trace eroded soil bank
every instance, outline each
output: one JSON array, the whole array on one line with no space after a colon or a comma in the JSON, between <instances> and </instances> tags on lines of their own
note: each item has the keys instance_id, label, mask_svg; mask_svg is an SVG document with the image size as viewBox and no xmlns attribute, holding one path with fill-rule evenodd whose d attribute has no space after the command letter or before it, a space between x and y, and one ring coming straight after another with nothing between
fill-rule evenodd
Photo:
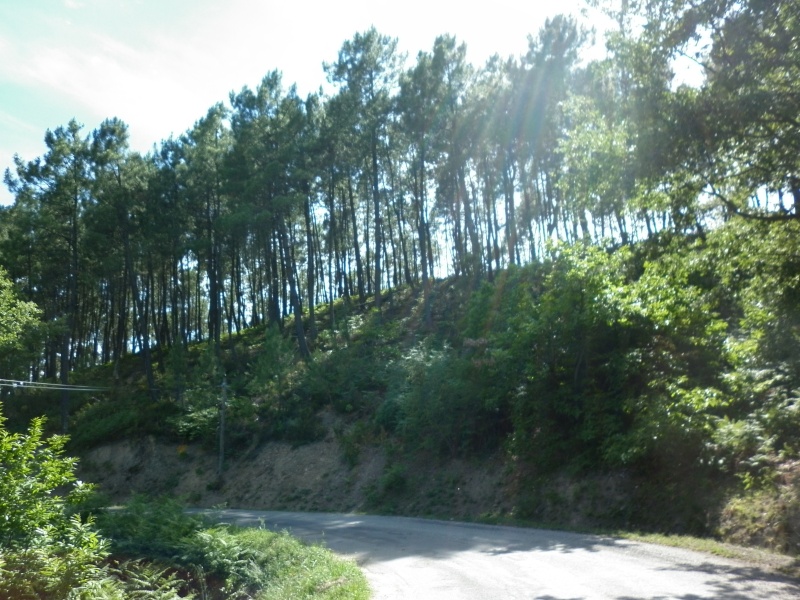
<instances>
[{"instance_id":1,"label":"eroded soil bank","mask_svg":"<svg viewBox=\"0 0 800 600\"><path fill-rule=\"evenodd\" d=\"M151 437L128 439L94 448L80 458L78 475L84 480L99 484L99 491L112 502L121 503L137 493L177 497L190 506L325 512L366 512L470 520L482 518L524 518L540 524L576 528L636 528L648 514L654 515L649 530L676 533L692 533L692 524L682 516L700 512L691 503L707 503L706 522L696 524L706 530L717 531L721 540L798 555L800 542L800 463L785 465L774 491L727 497L721 494L713 504L710 499L643 490L637 481L624 472L580 477L561 476L532 483L503 452L477 459L434 459L422 456L400 459L384 444L362 445L355 454L342 440L341 432L349 426L331 410L319 414L326 435L318 441L297 446L284 442L255 443L226 453L222 478L218 477L219 452L196 444L180 444Z\"/></svg>"}]
</instances>

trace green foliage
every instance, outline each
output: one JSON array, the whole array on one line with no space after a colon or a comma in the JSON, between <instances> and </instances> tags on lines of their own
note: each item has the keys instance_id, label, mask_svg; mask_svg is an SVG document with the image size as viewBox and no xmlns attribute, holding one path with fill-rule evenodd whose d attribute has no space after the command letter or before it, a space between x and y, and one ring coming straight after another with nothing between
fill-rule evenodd
<instances>
[{"instance_id":1,"label":"green foliage","mask_svg":"<svg viewBox=\"0 0 800 600\"><path fill-rule=\"evenodd\" d=\"M368 598L368 589L365 579L355 564L338 559L328 551L315 546L307 546L285 533L275 533L262 529L245 529L222 525L211 525L200 517L187 515L180 503L167 499L152 501L140 497L134 499L124 510L104 513L99 520L103 532L113 540L112 548L115 554L126 556L146 556L150 562L125 562L111 571L121 576L129 594L134 583L151 594L143 597L172 598L175 591L180 591L180 597L227 598Z\"/></svg>"},{"instance_id":2,"label":"green foliage","mask_svg":"<svg viewBox=\"0 0 800 600\"><path fill-rule=\"evenodd\" d=\"M379 479L368 486L367 493L367 502L373 507L388 512L393 512L394 508L394 503L397 498L408 490L409 486L409 482L407 470L405 466L401 464L394 464L386 469Z\"/></svg>"},{"instance_id":3,"label":"green foliage","mask_svg":"<svg viewBox=\"0 0 800 600\"><path fill-rule=\"evenodd\" d=\"M308 376L303 387L305 394L318 406L330 405L339 413L348 414L371 410L377 398L381 396L387 385L386 363L391 359L391 353L383 348L363 339L338 350L315 357L314 361L309 367Z\"/></svg>"},{"instance_id":4,"label":"green foliage","mask_svg":"<svg viewBox=\"0 0 800 600\"><path fill-rule=\"evenodd\" d=\"M0 553L0 596L8 598L79 598L85 586L102 575L98 564L107 554L107 544L95 531L91 521L83 522L78 514L72 513L72 508L90 493L91 487L75 479L74 472L76 461L63 455L66 438L58 436L43 440L43 419L34 419L27 434L9 434L3 426L4 420L0 418Z\"/></svg>"},{"instance_id":5,"label":"green foliage","mask_svg":"<svg viewBox=\"0 0 800 600\"><path fill-rule=\"evenodd\" d=\"M63 517L68 506L76 503L87 495L91 488L75 480L74 471L77 460L62 456L66 438L58 435L43 440L44 419L36 419L31 423L28 435L10 434L4 428L0 429L0 463L3 467L0 489L0 511L4 516L0 526L0 541L5 547L30 542L38 535L39 530L51 527ZM69 486L69 493L65 496L53 494L54 490L63 486ZM0 417L0 425L5 421Z\"/></svg>"},{"instance_id":6,"label":"green foliage","mask_svg":"<svg viewBox=\"0 0 800 600\"><path fill-rule=\"evenodd\" d=\"M623 402L626 394L636 387L628 355L635 337L634 331L620 310L620 295L626 287L627 253L623 251L609 254L599 249L582 246L560 248L543 281L541 294L524 299L527 306L519 306L515 323L519 338L512 347L518 352L524 349L531 356L524 368L526 381L514 399L514 436L512 442L514 452L530 457L542 470L569 463L583 468L602 461L608 441L623 431L626 425Z\"/></svg>"},{"instance_id":7,"label":"green foliage","mask_svg":"<svg viewBox=\"0 0 800 600\"><path fill-rule=\"evenodd\" d=\"M755 476L770 463L770 457L774 455L774 438L767 435L764 426L752 419L733 420L726 416L716 423L711 437L716 457L724 466L742 477L746 488L750 488L755 482Z\"/></svg>"},{"instance_id":8,"label":"green foliage","mask_svg":"<svg viewBox=\"0 0 800 600\"><path fill-rule=\"evenodd\" d=\"M800 325L796 300L800 286L796 223L777 223L773 224L733 221L709 236L709 245L704 258L713 265L719 279L713 293L725 296L731 325L730 332L725 342L730 365L721 374L731 398L730 405L717 423L710 442L712 453L726 469L739 475L747 486L756 487L769 480L776 464L799 456L800 415L798 411Z\"/></svg>"},{"instance_id":9,"label":"green foliage","mask_svg":"<svg viewBox=\"0 0 800 600\"><path fill-rule=\"evenodd\" d=\"M187 399L186 403L187 409L186 413L174 418L174 426L178 435L189 441L200 441L211 444L218 429L219 423L219 406L221 394L205 393L207 391L194 389L186 395Z\"/></svg>"},{"instance_id":10,"label":"green foliage","mask_svg":"<svg viewBox=\"0 0 800 600\"><path fill-rule=\"evenodd\" d=\"M280 331L276 325L267 327L262 344L250 372L250 376L246 388L250 394L267 402L278 400L287 393L291 380L291 375L296 363L293 345Z\"/></svg>"},{"instance_id":11,"label":"green foliage","mask_svg":"<svg viewBox=\"0 0 800 600\"><path fill-rule=\"evenodd\" d=\"M358 420L350 429L346 431L337 428L335 432L337 440L342 450L343 457L346 463L353 468L358 462L361 449L364 445L373 444L377 441L376 428L373 424L363 420Z\"/></svg>"},{"instance_id":12,"label":"green foliage","mask_svg":"<svg viewBox=\"0 0 800 600\"><path fill-rule=\"evenodd\" d=\"M39 324L40 311L34 303L21 301L4 269L0 265L0 370L4 375L4 379L24 373L24 369L30 359L35 356L38 340L44 333L44 327Z\"/></svg>"},{"instance_id":13,"label":"green foliage","mask_svg":"<svg viewBox=\"0 0 800 600\"><path fill-rule=\"evenodd\" d=\"M88 596L100 600L121 598L128 598L146 600L177 600L181 598L191 599L198 596L189 592L189 582L181 578L175 570L146 560L130 560L108 567L109 577L103 580L97 589L88 588Z\"/></svg>"},{"instance_id":14,"label":"green foliage","mask_svg":"<svg viewBox=\"0 0 800 600\"><path fill-rule=\"evenodd\" d=\"M396 431L412 449L422 449L449 456L458 456L495 447L498 441L496 429L500 411L493 396L484 394L488 387L479 366L469 359L460 356L449 346L438 348L423 342L413 347L399 360L393 363L395 381L376 417L378 424Z\"/></svg>"},{"instance_id":15,"label":"green foliage","mask_svg":"<svg viewBox=\"0 0 800 600\"><path fill-rule=\"evenodd\" d=\"M98 523L102 531L112 542L111 548L115 555L134 558L145 557L149 562L136 565L131 569L130 563L116 569L123 574L132 570L141 587L153 589L170 590L183 585L176 577L164 576L166 567L192 574L193 586L201 583L204 588L208 581L220 578L226 583L217 591L230 598L242 593L242 586L259 584L247 572L248 561L241 556L247 552L238 545L227 543L217 529L208 527L204 520L186 513L183 506L175 500L164 498L153 500L139 496L132 499L123 510L106 512L100 516Z\"/></svg>"},{"instance_id":16,"label":"green foliage","mask_svg":"<svg viewBox=\"0 0 800 600\"><path fill-rule=\"evenodd\" d=\"M126 506L124 510L105 512L98 517L98 525L103 533L112 541L112 549L115 554L134 557L171 558L177 546L187 537L201 530L203 521L186 513L182 504L175 500L167 498L153 500L137 495Z\"/></svg>"},{"instance_id":17,"label":"green foliage","mask_svg":"<svg viewBox=\"0 0 800 600\"><path fill-rule=\"evenodd\" d=\"M730 400L721 377L727 363L725 344L727 325L718 315L706 289L695 284L693 280L702 278L693 264L694 253L674 249L654 261L645 263L643 273L634 284L624 306L628 318L640 324L641 340L633 356L637 367L647 370L647 377L640 395L629 399L628 409L634 417L634 425L629 439L631 452L662 453L671 443L698 453L697 442L710 432L715 416L723 413Z\"/></svg>"},{"instance_id":18,"label":"green foliage","mask_svg":"<svg viewBox=\"0 0 800 600\"><path fill-rule=\"evenodd\" d=\"M7 274L4 269L0 268L0 352L6 353L17 348L18 344L26 329L30 327L36 322L39 312L35 304L19 300L13 288L12 282L8 279Z\"/></svg>"},{"instance_id":19,"label":"green foliage","mask_svg":"<svg viewBox=\"0 0 800 600\"><path fill-rule=\"evenodd\" d=\"M387 389L390 372L388 366L397 354L401 334L399 322L385 320L374 310L365 314L354 315L344 320L347 336L336 343L332 349L324 351L314 357L301 387L302 393L317 407L329 405L341 414L371 413L379 403Z\"/></svg>"},{"instance_id":20,"label":"green foliage","mask_svg":"<svg viewBox=\"0 0 800 600\"><path fill-rule=\"evenodd\" d=\"M184 396L185 391L189 382L190 371L189 370L189 358L187 350L183 343L177 343L170 348L164 361L165 371L163 380L166 388L172 392L172 395L178 405L183 406L185 401Z\"/></svg>"},{"instance_id":21,"label":"green foliage","mask_svg":"<svg viewBox=\"0 0 800 600\"><path fill-rule=\"evenodd\" d=\"M82 598L93 583L104 576L99 564L105 555L105 544L98 536L90 524L82 523L78 515L73 515L58 526L58 532L51 527L41 530L36 538L28 541L26 545L0 549L0 596L13 599L70 598Z\"/></svg>"},{"instance_id":22,"label":"green foliage","mask_svg":"<svg viewBox=\"0 0 800 600\"><path fill-rule=\"evenodd\" d=\"M689 36L699 36L701 31L710 32L711 43L699 57L714 75L708 77L693 108L699 126L691 130L702 159L698 165L693 165L729 211L750 216L795 220L798 216L799 169L796 141L799 130L797 121L790 117L800 110L796 85L800 52L796 44L797 32L800 27L800 11L796 0L747 0L742 2L706 0L696 3L678 4L673 7L672 22L681 43ZM794 197L787 207L783 200L784 195ZM714 131L713 137L702 133L710 126ZM768 201L769 194L777 195Z\"/></svg>"},{"instance_id":23,"label":"green foliage","mask_svg":"<svg viewBox=\"0 0 800 600\"><path fill-rule=\"evenodd\" d=\"M198 441L210 446L216 444L219 435L220 411L224 393L226 409L226 441L234 446L249 440L256 426L257 416L256 402L253 398L237 393L236 387L228 384L216 352L212 346L206 345L197 355L196 361L192 365L185 352L180 350L171 355L166 381L178 386L180 402L165 403L172 407L167 419L172 434L189 441Z\"/></svg>"},{"instance_id":24,"label":"green foliage","mask_svg":"<svg viewBox=\"0 0 800 600\"><path fill-rule=\"evenodd\" d=\"M76 450L86 449L127 437L136 437L148 434L171 434L169 423L176 419L179 409L174 403L167 401L152 402L142 393L120 391L95 399L88 402L75 413L72 431L69 442L69 448Z\"/></svg>"},{"instance_id":25,"label":"green foliage","mask_svg":"<svg viewBox=\"0 0 800 600\"><path fill-rule=\"evenodd\" d=\"M255 597L261 600L298 600L302 598L317 598L335 600L365 600L371 596L366 579L354 562L335 557L329 550L317 545L306 545L284 532L276 533L254 528L246 529L230 528L228 532L237 538L240 544L249 548L257 565L261 569L262 587Z\"/></svg>"},{"instance_id":26,"label":"green foliage","mask_svg":"<svg viewBox=\"0 0 800 600\"><path fill-rule=\"evenodd\" d=\"M475 391L493 408L512 422L509 450L542 472L561 468L588 469L641 464L657 458L663 448L682 447L690 464L702 457L704 439L731 400L721 374L727 364L725 346L728 325L714 311L718 304L709 289L708 262L698 261L699 251L679 245L656 251L646 262L627 248L609 252L586 244L554 246L550 261L507 272L491 285L487 284L473 296L464 323L465 336L461 353L468 365L462 372L438 373L425 390L466 382L468 391ZM450 410L436 416L437 428L447 427ZM421 407L421 415L437 405Z\"/></svg>"},{"instance_id":27,"label":"green foliage","mask_svg":"<svg viewBox=\"0 0 800 600\"><path fill-rule=\"evenodd\" d=\"M230 597L243 593L243 588L248 585L261 587L266 582L262 580L265 574L257 566L255 553L230 533L227 527L212 527L198 532L189 538L181 542L179 560L181 564L202 565L205 577L220 578L226 582L220 591Z\"/></svg>"},{"instance_id":28,"label":"green foliage","mask_svg":"<svg viewBox=\"0 0 800 600\"><path fill-rule=\"evenodd\" d=\"M283 335L278 328L273 326L267 329L263 343L248 374L244 388L253 400L243 400L235 405L239 408L233 413L239 415L238 423L241 429L248 420L253 427L257 421L262 434L269 437L289 440L296 443L305 443L319 438L322 433L315 413L319 405L316 399L309 398L310 390L308 382L314 379L314 366L298 360L298 355L291 340Z\"/></svg>"},{"instance_id":29,"label":"green foliage","mask_svg":"<svg viewBox=\"0 0 800 600\"><path fill-rule=\"evenodd\" d=\"M588 239L590 235L585 215L589 212L598 216L612 216L621 212L626 198L631 196L630 186L632 179L630 172L632 159L628 146L630 136L623 125L605 117L588 97L574 96L565 105L566 118L573 123L573 130L561 140L559 150L564 154L565 176L558 181L566 197L580 199L573 208L577 217L582 216L583 235Z\"/></svg>"}]
</instances>

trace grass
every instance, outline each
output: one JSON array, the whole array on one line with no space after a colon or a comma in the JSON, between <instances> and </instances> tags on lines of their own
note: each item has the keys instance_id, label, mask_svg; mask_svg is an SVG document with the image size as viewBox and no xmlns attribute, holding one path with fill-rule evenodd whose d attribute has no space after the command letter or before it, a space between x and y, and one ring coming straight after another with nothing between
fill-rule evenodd
<instances>
[{"instance_id":1,"label":"grass","mask_svg":"<svg viewBox=\"0 0 800 600\"><path fill-rule=\"evenodd\" d=\"M263 528L249 528L213 524L198 517L187 515L179 503L169 500L152 501L137 497L125 509L103 513L97 518L101 531L111 541L112 563L124 565L121 585L146 579L141 573L157 573L159 577L150 577L149 592L163 592L165 587L179 589L182 595L214 599L231 598L246 598L286 600L368 599L370 594L366 579L355 563L338 557L322 546L306 544L284 532L273 532ZM161 577L165 572L173 578Z\"/></svg>"},{"instance_id":2,"label":"grass","mask_svg":"<svg viewBox=\"0 0 800 600\"><path fill-rule=\"evenodd\" d=\"M761 548L748 547L722 542L716 539L674 534L650 533L620 529L596 528L565 525L563 522L543 522L517 518L506 515L483 514L474 521L485 524L564 531L584 534L615 537L632 541L690 550L733 560L741 561L765 570L800 579L800 558L795 557Z\"/></svg>"},{"instance_id":3,"label":"grass","mask_svg":"<svg viewBox=\"0 0 800 600\"><path fill-rule=\"evenodd\" d=\"M769 571L775 571L791 577L800 578L800 559L763 549L739 546L718 541L713 539L679 535L622 531L615 531L612 535L628 540L686 549L714 555L724 558L742 561L760 567Z\"/></svg>"},{"instance_id":4,"label":"grass","mask_svg":"<svg viewBox=\"0 0 800 600\"><path fill-rule=\"evenodd\" d=\"M691 536L653 533L646 533L623 531L615 531L614 535L621 538L636 541L692 550L731 559L743 559L754 551L752 549L742 548L707 538L699 538Z\"/></svg>"},{"instance_id":5,"label":"grass","mask_svg":"<svg viewBox=\"0 0 800 600\"><path fill-rule=\"evenodd\" d=\"M239 544L252 550L260 559L258 563L264 578L256 597L265 600L290 600L303 598L338 599L368 599L370 594L366 579L354 562L341 559L322 546L304 544L286 533L276 533L260 528L239 528L229 527L226 532Z\"/></svg>"}]
</instances>

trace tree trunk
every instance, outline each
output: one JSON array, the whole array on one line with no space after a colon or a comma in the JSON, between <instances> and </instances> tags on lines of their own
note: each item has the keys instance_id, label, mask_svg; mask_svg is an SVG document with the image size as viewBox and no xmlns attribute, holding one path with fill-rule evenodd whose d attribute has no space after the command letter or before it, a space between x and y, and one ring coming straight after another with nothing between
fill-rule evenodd
<instances>
[{"instance_id":1,"label":"tree trunk","mask_svg":"<svg viewBox=\"0 0 800 600\"><path fill-rule=\"evenodd\" d=\"M289 241L286 224L283 220L280 225L282 242L286 264L286 269L290 292L290 300L292 307L295 332L301 357L307 361L310 357L310 353L305 334L302 319L302 307L297 290L296 275L296 267L294 259L294 253Z\"/></svg>"},{"instance_id":2,"label":"tree trunk","mask_svg":"<svg viewBox=\"0 0 800 600\"><path fill-rule=\"evenodd\" d=\"M352 183L352 179L348 176L348 191L350 210L350 215L352 223L353 247L356 263L357 285L359 296L359 300L362 305L364 304L366 297L364 282L364 273L361 259L358 235L357 219L355 207L354 195Z\"/></svg>"},{"instance_id":3,"label":"tree trunk","mask_svg":"<svg viewBox=\"0 0 800 600\"><path fill-rule=\"evenodd\" d=\"M307 250L307 283L308 295L309 317L309 334L312 340L316 339L317 333L315 314L315 280L316 276L315 261L314 236L313 236L311 211L309 195L306 193L304 204L305 227Z\"/></svg>"},{"instance_id":4,"label":"tree trunk","mask_svg":"<svg viewBox=\"0 0 800 600\"><path fill-rule=\"evenodd\" d=\"M377 146L377 131L373 131L371 143L372 165L372 191L374 216L375 236L375 241L374 264L375 266L374 281L375 307L380 311L381 307L381 263L382 241L383 236L380 203Z\"/></svg>"}]
</instances>

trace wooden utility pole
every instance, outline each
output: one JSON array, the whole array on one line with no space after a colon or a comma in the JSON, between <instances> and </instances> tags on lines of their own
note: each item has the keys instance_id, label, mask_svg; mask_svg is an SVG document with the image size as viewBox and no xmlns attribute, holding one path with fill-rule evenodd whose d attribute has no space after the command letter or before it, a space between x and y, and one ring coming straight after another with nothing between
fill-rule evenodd
<instances>
[{"instance_id":1,"label":"wooden utility pole","mask_svg":"<svg viewBox=\"0 0 800 600\"><path fill-rule=\"evenodd\" d=\"M222 386L222 393L220 405L219 440L219 451L218 472L218 476L221 480L223 474L225 447L224 449L225 439L225 418L227 399L227 385L226 378L224 375Z\"/></svg>"}]
</instances>

